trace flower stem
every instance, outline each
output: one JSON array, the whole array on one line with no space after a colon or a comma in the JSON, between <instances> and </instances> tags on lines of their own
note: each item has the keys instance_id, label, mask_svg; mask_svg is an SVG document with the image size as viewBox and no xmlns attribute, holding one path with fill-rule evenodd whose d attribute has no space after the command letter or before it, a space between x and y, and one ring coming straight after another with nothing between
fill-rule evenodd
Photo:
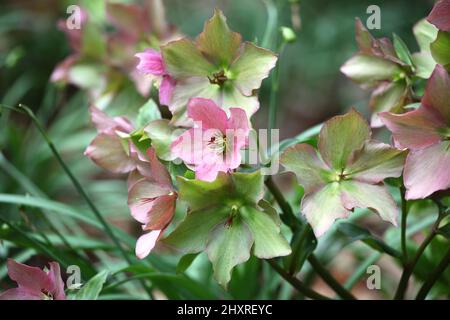
<instances>
[{"instance_id":1,"label":"flower stem","mask_svg":"<svg viewBox=\"0 0 450 320\"><path fill-rule=\"evenodd\" d=\"M276 272L284 279L288 282L295 288L304 295L312 299L323 300L330 300L330 298L326 297L307 287L302 281L295 277L291 275L287 272L273 260L267 260L267 261Z\"/></svg>"},{"instance_id":2,"label":"flower stem","mask_svg":"<svg viewBox=\"0 0 450 320\"><path fill-rule=\"evenodd\" d=\"M291 228L292 232L296 232L301 226L301 221L294 216L291 206L285 199L283 195L270 176L266 179L265 183L267 187L272 194L283 212L282 216L283 222ZM355 297L338 282L320 263L315 257L313 253L311 253L308 260L313 268L322 279L340 296L344 299L355 299Z\"/></svg>"},{"instance_id":3,"label":"flower stem","mask_svg":"<svg viewBox=\"0 0 450 320\"><path fill-rule=\"evenodd\" d=\"M407 289L409 280L413 272L416 265L427 247L435 237L437 233L438 228L441 221L445 216L449 212L444 212L441 206L439 206L439 215L430 232L420 246L418 250L413 258L410 262L407 262L404 269L397 289L393 300L400 300L404 299L404 296Z\"/></svg>"},{"instance_id":4,"label":"flower stem","mask_svg":"<svg viewBox=\"0 0 450 320\"><path fill-rule=\"evenodd\" d=\"M446 254L442 259L438 265L433 271L423 284L416 297L416 300L424 300L431 289L439 278L450 264L450 249L448 249Z\"/></svg>"},{"instance_id":5,"label":"flower stem","mask_svg":"<svg viewBox=\"0 0 450 320\"><path fill-rule=\"evenodd\" d=\"M403 186L400 187L401 201L401 244L403 260L403 265L405 265L406 264L408 260L408 256L406 243L406 239L407 217L407 202L405 198L406 188Z\"/></svg>"}]
</instances>

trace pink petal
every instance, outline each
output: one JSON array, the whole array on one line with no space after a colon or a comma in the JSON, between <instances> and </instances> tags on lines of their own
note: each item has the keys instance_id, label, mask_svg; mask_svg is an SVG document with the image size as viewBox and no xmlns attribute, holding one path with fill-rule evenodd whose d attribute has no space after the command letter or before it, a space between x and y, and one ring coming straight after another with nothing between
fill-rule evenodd
<instances>
[{"instance_id":1,"label":"pink petal","mask_svg":"<svg viewBox=\"0 0 450 320\"><path fill-rule=\"evenodd\" d=\"M406 195L406 199L420 199L425 198L436 191L450 188L450 144L448 141L433 145L421 150L410 152L407 157L404 172L404 182L407 189Z\"/></svg>"},{"instance_id":2,"label":"pink petal","mask_svg":"<svg viewBox=\"0 0 450 320\"><path fill-rule=\"evenodd\" d=\"M0 294L0 300L43 300L44 298L44 294L40 291L31 290L24 287L19 287L21 288L15 288L7 290L4 292Z\"/></svg>"},{"instance_id":3,"label":"pink petal","mask_svg":"<svg viewBox=\"0 0 450 320\"><path fill-rule=\"evenodd\" d=\"M209 99L199 98L192 98L188 103L187 109L189 117L196 122L201 122L202 127L204 130L211 129L217 129L224 133L227 127L227 116L226 112L215 104L215 102Z\"/></svg>"},{"instance_id":4,"label":"pink petal","mask_svg":"<svg viewBox=\"0 0 450 320\"><path fill-rule=\"evenodd\" d=\"M168 75L164 75L161 82L159 90L159 99L161 104L164 105L169 105L170 103L173 92L173 90L176 84L176 81Z\"/></svg>"},{"instance_id":5,"label":"pink petal","mask_svg":"<svg viewBox=\"0 0 450 320\"><path fill-rule=\"evenodd\" d=\"M165 228L171 221L173 217L175 210L175 202L177 195L173 193L167 195L161 196L157 198L153 201L153 205L151 209L147 214L147 220L144 230L157 230Z\"/></svg>"},{"instance_id":6,"label":"pink petal","mask_svg":"<svg viewBox=\"0 0 450 320\"><path fill-rule=\"evenodd\" d=\"M439 29L445 31L450 31L450 1L448 0L439 0L434 6L431 12L427 18L428 21L433 24Z\"/></svg>"},{"instance_id":7,"label":"pink petal","mask_svg":"<svg viewBox=\"0 0 450 320\"><path fill-rule=\"evenodd\" d=\"M156 154L156 153L155 149L151 148L147 151L148 160L149 158L151 176L150 178L169 190L173 190L172 181L170 175L168 171L164 165L160 162Z\"/></svg>"},{"instance_id":8,"label":"pink petal","mask_svg":"<svg viewBox=\"0 0 450 320\"><path fill-rule=\"evenodd\" d=\"M64 283L61 277L61 272L59 264L55 262L50 262L50 269L48 273L48 277L49 277L51 283L51 287L46 290L52 293L54 301L55 300L66 300L66 296L64 290Z\"/></svg>"},{"instance_id":9,"label":"pink petal","mask_svg":"<svg viewBox=\"0 0 450 320\"><path fill-rule=\"evenodd\" d=\"M450 76L445 68L441 65L437 64L432 74L427 83L425 93L422 99L422 105L430 109L430 112L436 112L441 116L444 123L450 123Z\"/></svg>"},{"instance_id":10,"label":"pink petal","mask_svg":"<svg viewBox=\"0 0 450 320\"><path fill-rule=\"evenodd\" d=\"M134 159L131 159L124 148L119 136L106 134L98 134L86 149L84 154L99 166L114 173L128 173L136 168L136 164Z\"/></svg>"},{"instance_id":11,"label":"pink petal","mask_svg":"<svg viewBox=\"0 0 450 320\"><path fill-rule=\"evenodd\" d=\"M215 181L220 171L221 172L228 172L227 167L220 158L216 157L215 161L206 161L202 163L195 167L196 178L204 181L211 182Z\"/></svg>"},{"instance_id":12,"label":"pink petal","mask_svg":"<svg viewBox=\"0 0 450 320\"><path fill-rule=\"evenodd\" d=\"M34 291L41 291L41 289L45 289L51 287L50 281L46 273L39 268L35 267L31 267L24 264L19 263L9 258L7 262L8 270L8 274L11 279L16 282L21 287Z\"/></svg>"},{"instance_id":13,"label":"pink petal","mask_svg":"<svg viewBox=\"0 0 450 320\"><path fill-rule=\"evenodd\" d=\"M140 259L144 259L151 252L155 245L162 232L162 230L155 230L141 236L137 241L135 251L136 256Z\"/></svg>"},{"instance_id":14,"label":"pink petal","mask_svg":"<svg viewBox=\"0 0 450 320\"><path fill-rule=\"evenodd\" d=\"M139 63L136 68L143 73L147 73L159 76L166 74L166 72L163 60L161 53L153 49L149 48L142 52L135 54L135 58L136 57L140 59Z\"/></svg>"},{"instance_id":15,"label":"pink petal","mask_svg":"<svg viewBox=\"0 0 450 320\"><path fill-rule=\"evenodd\" d=\"M248 135L249 130L250 132L249 121L246 113L243 109L239 108L230 108L229 110L230 114L230 118L227 122L227 128L230 129L236 129L234 130L241 129L245 133Z\"/></svg>"},{"instance_id":16,"label":"pink petal","mask_svg":"<svg viewBox=\"0 0 450 320\"><path fill-rule=\"evenodd\" d=\"M209 142L214 135L215 131L211 130L204 131L198 128L193 128L188 130L181 135L172 143L171 147L171 151L174 156L179 158L183 160L186 164L191 165L199 164L203 162L206 157L210 158L211 150L209 147Z\"/></svg>"},{"instance_id":17,"label":"pink petal","mask_svg":"<svg viewBox=\"0 0 450 320\"><path fill-rule=\"evenodd\" d=\"M441 139L441 138L437 130L440 128L445 128L446 126L439 117L434 113L425 108L421 107L419 109L402 114L395 114L384 112L379 114L380 119L393 134L395 145L400 148L408 148L414 150L419 149L438 143Z\"/></svg>"},{"instance_id":18,"label":"pink petal","mask_svg":"<svg viewBox=\"0 0 450 320\"><path fill-rule=\"evenodd\" d=\"M90 106L89 111L91 116L91 120L99 133L104 133L113 134L116 130L124 132L129 133L133 131L133 127L131 123L127 119L123 117L119 117L111 118L105 113L99 109L93 106Z\"/></svg>"},{"instance_id":19,"label":"pink petal","mask_svg":"<svg viewBox=\"0 0 450 320\"><path fill-rule=\"evenodd\" d=\"M53 82L63 81L66 82L68 81L68 76L70 68L76 63L78 59L78 55L70 55L57 65L53 71L50 77L50 81Z\"/></svg>"}]
</instances>

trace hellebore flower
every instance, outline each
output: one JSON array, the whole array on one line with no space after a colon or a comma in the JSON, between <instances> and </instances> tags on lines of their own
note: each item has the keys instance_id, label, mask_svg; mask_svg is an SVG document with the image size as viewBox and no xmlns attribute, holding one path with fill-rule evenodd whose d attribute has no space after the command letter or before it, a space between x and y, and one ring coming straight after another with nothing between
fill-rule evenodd
<instances>
[{"instance_id":1,"label":"hellebore flower","mask_svg":"<svg viewBox=\"0 0 450 320\"><path fill-rule=\"evenodd\" d=\"M410 151L406 159L404 174L404 182L406 189L406 199L422 199L439 190L444 190L450 188L450 76L442 66L437 65L427 84L425 93L419 108L413 111L400 115L385 113L380 114L381 119L392 133L395 145L400 148L408 148Z\"/></svg>"},{"instance_id":2,"label":"hellebore flower","mask_svg":"<svg viewBox=\"0 0 450 320\"><path fill-rule=\"evenodd\" d=\"M249 132L248 118L244 110L239 108L229 108L230 116L228 119L226 112L215 104L212 100L200 98L194 98L189 101L187 109L189 118L191 118L196 126L188 130L175 140L170 147L173 155L182 159L188 166L194 170L198 179L208 181L214 181L219 172L227 172L238 167L241 162L240 150L246 145Z\"/></svg>"},{"instance_id":3,"label":"hellebore flower","mask_svg":"<svg viewBox=\"0 0 450 320\"><path fill-rule=\"evenodd\" d=\"M371 131L369 125L360 114L353 110L342 116L336 116L325 123L319 134L318 151L308 144L298 144L287 149L282 155L280 161L287 170L295 173L299 182L304 188L304 196L302 200L301 210L312 227L316 236L320 236L329 229L337 218L346 218L355 207L362 208L367 208L378 213L382 219L396 225L397 213L398 209L395 202L382 181L387 177L397 177L401 175L406 152L393 148L389 145L371 140Z\"/></svg>"},{"instance_id":4,"label":"hellebore flower","mask_svg":"<svg viewBox=\"0 0 450 320\"><path fill-rule=\"evenodd\" d=\"M136 68L142 73L151 74L155 76L161 77L161 80L159 90L159 99L161 104L165 105L169 105L176 82L167 72L161 54L157 51L153 49L146 49L144 52L138 53L134 56L139 57L140 61Z\"/></svg>"},{"instance_id":5,"label":"hellebore flower","mask_svg":"<svg viewBox=\"0 0 450 320\"><path fill-rule=\"evenodd\" d=\"M232 268L248 260L251 252L258 258L267 259L291 254L291 250L288 243L280 233L280 222L277 212L267 203L262 200L264 188L262 175L257 171L252 173L234 173L230 174L220 173L214 182L187 179L183 177L178 177L180 199L188 203L189 209L185 218L168 237L161 240L163 244L183 254L199 253L205 250L213 265L214 275L219 284L225 287L230 280Z\"/></svg>"},{"instance_id":6,"label":"hellebore flower","mask_svg":"<svg viewBox=\"0 0 450 320\"><path fill-rule=\"evenodd\" d=\"M174 214L177 195L174 190L170 176L163 164L158 159L154 150L152 148L147 151L148 159L148 175L144 176L137 170L131 173L128 180L128 205L134 219L141 223L143 231L148 231L137 240L136 247L136 256L140 259L145 258L155 247L156 243L172 220Z\"/></svg>"},{"instance_id":7,"label":"hellebore flower","mask_svg":"<svg viewBox=\"0 0 450 320\"><path fill-rule=\"evenodd\" d=\"M411 71L411 66L406 63L399 58L393 45L388 38L375 39L365 27L359 19L356 19L355 27L356 29L356 38L359 48L359 52L346 62L341 68L341 72L364 88L374 88L369 104L373 114L371 121L372 127L379 127L383 125L377 117L377 113L385 111L391 111L397 113L401 113L404 106L412 102L411 93L411 89L408 83L407 78Z\"/></svg>"},{"instance_id":8,"label":"hellebore flower","mask_svg":"<svg viewBox=\"0 0 450 320\"><path fill-rule=\"evenodd\" d=\"M205 23L204 31L197 37L195 42L185 38L165 44L161 49L165 65L170 76L175 79L176 83L169 106L173 116L172 122L176 125L184 126L190 125L186 117L186 107L189 100L195 97L211 99L227 111L229 107L242 106L246 112L248 119L260 106L255 92L261 85L262 80L266 78L276 63L278 57L270 51L256 46L249 42L242 43L241 35L231 31L226 23L226 19L221 11L216 10L213 17Z\"/></svg>"},{"instance_id":9,"label":"hellebore flower","mask_svg":"<svg viewBox=\"0 0 450 320\"><path fill-rule=\"evenodd\" d=\"M428 21L434 25L440 30L445 31L450 31L450 1L448 0L438 0L440 1L436 2L432 10L427 18Z\"/></svg>"},{"instance_id":10,"label":"hellebore flower","mask_svg":"<svg viewBox=\"0 0 450 320\"><path fill-rule=\"evenodd\" d=\"M133 157L134 152L132 147L127 140L122 138L123 135L127 135L132 132L133 128L132 124L124 117L117 117L111 118L96 107L91 107L90 112L92 121L97 128L98 134L87 148L84 153L88 157L99 166L114 173L127 173L133 171L137 166L137 157Z\"/></svg>"},{"instance_id":11,"label":"hellebore flower","mask_svg":"<svg viewBox=\"0 0 450 320\"><path fill-rule=\"evenodd\" d=\"M61 277L59 264L55 262L49 262L50 270L46 272L36 267L31 267L17 262L11 259L8 259L7 264L9 277L18 284L17 288L10 289L0 294L0 300L65 300L66 296L64 290L64 283Z\"/></svg>"}]
</instances>

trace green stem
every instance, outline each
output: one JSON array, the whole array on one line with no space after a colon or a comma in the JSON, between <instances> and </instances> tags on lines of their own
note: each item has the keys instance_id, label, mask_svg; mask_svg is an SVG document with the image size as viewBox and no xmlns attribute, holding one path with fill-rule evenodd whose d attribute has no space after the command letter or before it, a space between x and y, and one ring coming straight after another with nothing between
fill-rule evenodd
<instances>
[{"instance_id":1,"label":"green stem","mask_svg":"<svg viewBox=\"0 0 450 320\"><path fill-rule=\"evenodd\" d=\"M399 284L394 297L394 300L400 300L404 299L404 296L407 289L409 280L413 272L416 265L427 247L435 237L440 223L446 214L440 209L440 211L437 219L433 226L431 231L422 243L419 248L412 260L406 264L400 279Z\"/></svg>"},{"instance_id":2,"label":"green stem","mask_svg":"<svg viewBox=\"0 0 450 320\"><path fill-rule=\"evenodd\" d=\"M268 127L269 131L276 127L276 117L278 109L277 110L278 95L279 89L280 69L279 71L280 65L279 60L273 71L271 78L271 88L269 106L268 123ZM284 40L279 47L278 54L281 55L283 51L285 46Z\"/></svg>"},{"instance_id":3,"label":"green stem","mask_svg":"<svg viewBox=\"0 0 450 320\"><path fill-rule=\"evenodd\" d=\"M406 188L403 186L400 187L401 201L401 242L402 254L403 262L404 266L406 264L408 260L408 256L406 243L406 239L407 217L407 202L405 198Z\"/></svg>"},{"instance_id":4,"label":"green stem","mask_svg":"<svg viewBox=\"0 0 450 320\"><path fill-rule=\"evenodd\" d=\"M426 280L423 284L416 297L416 300L424 300L433 286L450 264L450 249L448 249L446 254L442 259L438 265L432 272L431 274Z\"/></svg>"},{"instance_id":5,"label":"green stem","mask_svg":"<svg viewBox=\"0 0 450 320\"><path fill-rule=\"evenodd\" d=\"M300 292L306 296L312 299L321 300L329 300L331 299L327 297L320 294L304 285L302 281L301 281L297 278L291 275L287 272L281 267L273 260L266 260L277 273L284 279Z\"/></svg>"},{"instance_id":6,"label":"green stem","mask_svg":"<svg viewBox=\"0 0 450 320\"><path fill-rule=\"evenodd\" d=\"M342 298L348 300L356 300L356 298L336 280L321 264L316 257L312 254L308 257L308 260L312 267L327 284Z\"/></svg>"}]
</instances>

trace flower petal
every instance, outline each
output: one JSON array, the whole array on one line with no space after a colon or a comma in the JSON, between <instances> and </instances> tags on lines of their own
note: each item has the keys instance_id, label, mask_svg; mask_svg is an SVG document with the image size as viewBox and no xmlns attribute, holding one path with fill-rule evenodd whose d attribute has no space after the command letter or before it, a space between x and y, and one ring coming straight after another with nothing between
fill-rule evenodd
<instances>
[{"instance_id":1,"label":"flower petal","mask_svg":"<svg viewBox=\"0 0 450 320\"><path fill-rule=\"evenodd\" d=\"M157 198L153 201L152 206L149 212L147 212L147 218L145 223L144 230L153 230L164 229L171 221L173 217L175 210L175 203L177 196L176 194L167 194L169 195L164 195Z\"/></svg>"},{"instance_id":2,"label":"flower petal","mask_svg":"<svg viewBox=\"0 0 450 320\"><path fill-rule=\"evenodd\" d=\"M396 203L387 189L385 185L374 185L358 181L343 181L341 184L341 195L344 207L349 210L356 208L368 208L378 213L383 220L390 222L395 226L397 226L398 209Z\"/></svg>"},{"instance_id":3,"label":"flower petal","mask_svg":"<svg viewBox=\"0 0 450 320\"><path fill-rule=\"evenodd\" d=\"M347 167L344 173L353 179L355 179L371 183L378 183L389 177L398 177L401 175L406 156L406 151L396 149L386 144L371 141L365 145L361 152L353 163Z\"/></svg>"},{"instance_id":4,"label":"flower petal","mask_svg":"<svg viewBox=\"0 0 450 320\"><path fill-rule=\"evenodd\" d=\"M202 33L198 36L197 41L198 47L205 56L217 66L229 66L237 54L241 43L241 34L231 31L227 25L226 18L221 11L216 9L212 18L206 22Z\"/></svg>"},{"instance_id":5,"label":"flower petal","mask_svg":"<svg viewBox=\"0 0 450 320\"><path fill-rule=\"evenodd\" d=\"M307 144L298 144L285 150L281 156L280 163L289 171L294 172L297 177L298 181L304 188L306 194L313 192L322 187L327 183L327 175L330 170L318 156L317 151L311 146Z\"/></svg>"},{"instance_id":6,"label":"flower petal","mask_svg":"<svg viewBox=\"0 0 450 320\"><path fill-rule=\"evenodd\" d=\"M271 51L256 46L249 42L246 42L240 55L230 68L230 72L232 75L234 84L244 96L250 96L253 94L253 90L259 89L263 80L268 77L270 71L275 67L277 60L277 56Z\"/></svg>"},{"instance_id":7,"label":"flower petal","mask_svg":"<svg viewBox=\"0 0 450 320\"><path fill-rule=\"evenodd\" d=\"M201 122L202 130L213 129L218 129L224 134L227 128L227 115L224 110L217 106L215 102L209 99L199 98L193 98L189 100L187 108L189 117L196 122Z\"/></svg>"},{"instance_id":8,"label":"flower petal","mask_svg":"<svg viewBox=\"0 0 450 320\"><path fill-rule=\"evenodd\" d=\"M443 122L448 124L450 127L450 77L447 71L444 67L437 64L430 78L427 83L425 93L422 99L422 105L433 110L437 110L437 111L442 117Z\"/></svg>"},{"instance_id":9,"label":"flower petal","mask_svg":"<svg viewBox=\"0 0 450 320\"><path fill-rule=\"evenodd\" d=\"M140 72L154 75L159 76L163 76L166 72L163 60L160 52L149 48L142 52L135 54L135 57L139 58L139 63L136 67Z\"/></svg>"},{"instance_id":10,"label":"flower petal","mask_svg":"<svg viewBox=\"0 0 450 320\"><path fill-rule=\"evenodd\" d=\"M330 228L336 219L348 217L348 210L343 207L341 199L341 194L338 182L328 184L316 192L307 195L306 194L302 200L301 210L310 224L317 238L320 236Z\"/></svg>"},{"instance_id":11,"label":"flower petal","mask_svg":"<svg viewBox=\"0 0 450 320\"><path fill-rule=\"evenodd\" d=\"M438 28L438 29L446 31L450 31L450 1L446 0L439 0L434 6L432 10L427 18L427 20Z\"/></svg>"},{"instance_id":12,"label":"flower petal","mask_svg":"<svg viewBox=\"0 0 450 320\"><path fill-rule=\"evenodd\" d=\"M119 136L106 134L99 134L86 149L84 154L87 156L99 166L114 173L128 173L136 168L136 164L134 159L130 158L126 152Z\"/></svg>"},{"instance_id":13,"label":"flower petal","mask_svg":"<svg viewBox=\"0 0 450 320\"><path fill-rule=\"evenodd\" d=\"M421 107L419 109L398 115L386 112L380 113L379 116L381 120L392 133L395 145L400 148L408 148L412 150L420 149L434 144L439 142L441 138L438 132L439 128L445 127L445 125L436 113L433 113L428 109Z\"/></svg>"},{"instance_id":14,"label":"flower petal","mask_svg":"<svg viewBox=\"0 0 450 320\"><path fill-rule=\"evenodd\" d=\"M177 80L180 78L199 76L204 77L207 81L207 76L217 71L217 68L206 59L192 41L186 38L183 38L169 43L161 47L163 57L168 73Z\"/></svg>"},{"instance_id":15,"label":"flower petal","mask_svg":"<svg viewBox=\"0 0 450 320\"><path fill-rule=\"evenodd\" d=\"M50 278L51 287L47 289L48 291L52 293L54 301L55 300L66 300L66 296L64 290L64 283L61 277L61 273L60 266L58 263L54 262L50 262L50 268L48 274L49 280Z\"/></svg>"},{"instance_id":16,"label":"flower petal","mask_svg":"<svg viewBox=\"0 0 450 320\"><path fill-rule=\"evenodd\" d=\"M22 287L32 291L41 291L41 289L46 289L50 287L50 281L47 275L44 271L39 268L35 267L31 267L21 263L16 262L12 258L7 260L8 273L9 277L19 285L19 287Z\"/></svg>"},{"instance_id":17,"label":"flower petal","mask_svg":"<svg viewBox=\"0 0 450 320\"><path fill-rule=\"evenodd\" d=\"M371 134L370 128L366 120L359 113L352 109L350 112L342 116L336 116L326 122L325 123L320 132L318 146L320 154L325 162L332 168L339 171L345 168L347 164L351 159L355 152L361 150L367 140L370 138Z\"/></svg>"},{"instance_id":18,"label":"flower petal","mask_svg":"<svg viewBox=\"0 0 450 320\"><path fill-rule=\"evenodd\" d=\"M136 244L135 252L136 256L140 259L144 259L152 251L155 246L157 241L159 238L161 234L162 230L154 230L152 231L147 233L139 237Z\"/></svg>"},{"instance_id":19,"label":"flower petal","mask_svg":"<svg viewBox=\"0 0 450 320\"><path fill-rule=\"evenodd\" d=\"M15 288L7 290L4 292L0 294L0 300L43 300L44 296L42 292L40 291L30 290L24 287L19 287L21 288Z\"/></svg>"},{"instance_id":20,"label":"flower petal","mask_svg":"<svg viewBox=\"0 0 450 320\"><path fill-rule=\"evenodd\" d=\"M174 88L176 84L176 81L168 75L164 75L161 82L159 89L159 100L162 105L169 105L172 97Z\"/></svg>"},{"instance_id":21,"label":"flower petal","mask_svg":"<svg viewBox=\"0 0 450 320\"><path fill-rule=\"evenodd\" d=\"M406 199L421 199L426 197L439 190L444 190L450 188L450 141L445 141L440 143L430 146L421 150L410 152L406 160L404 175L404 182L407 189L406 195Z\"/></svg>"}]
</instances>

